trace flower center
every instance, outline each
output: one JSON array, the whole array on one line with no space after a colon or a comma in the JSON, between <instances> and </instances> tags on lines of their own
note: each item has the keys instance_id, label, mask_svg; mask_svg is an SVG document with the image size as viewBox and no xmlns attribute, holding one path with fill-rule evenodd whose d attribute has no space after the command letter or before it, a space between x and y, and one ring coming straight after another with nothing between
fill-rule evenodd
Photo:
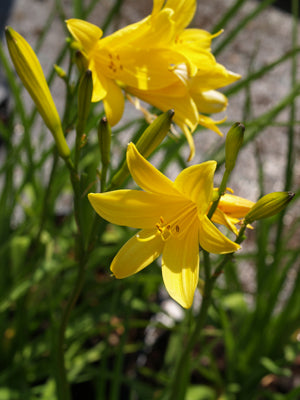
<instances>
[{"instance_id":1,"label":"flower center","mask_svg":"<svg viewBox=\"0 0 300 400\"><path fill-rule=\"evenodd\" d=\"M160 222L156 224L156 227L160 234L163 241L167 241L170 237L171 236L175 236L179 233L180 229L179 225L178 224L171 226L171 224L166 224L163 218L164 217L160 217Z\"/></svg>"},{"instance_id":2,"label":"flower center","mask_svg":"<svg viewBox=\"0 0 300 400\"><path fill-rule=\"evenodd\" d=\"M119 54L117 54L115 55L109 52L108 55L109 61L108 68L114 73L115 73L119 70L123 71L123 66L120 61L120 57Z\"/></svg>"},{"instance_id":3,"label":"flower center","mask_svg":"<svg viewBox=\"0 0 300 400\"><path fill-rule=\"evenodd\" d=\"M184 234L197 219L197 210L195 204L189 204L186 208L182 209L170 222L166 222L164 218L161 215L159 222L155 225L163 241L167 241L171 237L178 238L176 239L181 239Z\"/></svg>"}]
</instances>

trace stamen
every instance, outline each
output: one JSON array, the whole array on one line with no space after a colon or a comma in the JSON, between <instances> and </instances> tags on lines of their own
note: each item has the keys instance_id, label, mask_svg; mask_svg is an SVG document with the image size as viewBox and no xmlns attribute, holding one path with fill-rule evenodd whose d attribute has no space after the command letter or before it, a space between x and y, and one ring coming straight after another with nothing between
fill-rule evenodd
<instances>
[{"instance_id":1,"label":"stamen","mask_svg":"<svg viewBox=\"0 0 300 400\"><path fill-rule=\"evenodd\" d=\"M159 234L160 234L163 241L167 240L172 236L180 239L184 234L190 227L197 217L197 210L196 206L192 203L187 203L185 207L178 212L170 222L166 223L162 215L159 219L159 223L155 225Z\"/></svg>"}]
</instances>

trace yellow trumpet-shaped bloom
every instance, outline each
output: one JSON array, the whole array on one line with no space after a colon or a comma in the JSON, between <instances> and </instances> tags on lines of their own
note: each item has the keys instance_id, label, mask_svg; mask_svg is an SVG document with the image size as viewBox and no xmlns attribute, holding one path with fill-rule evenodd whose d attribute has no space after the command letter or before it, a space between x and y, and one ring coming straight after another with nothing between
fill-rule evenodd
<instances>
[{"instance_id":1,"label":"yellow trumpet-shaped bloom","mask_svg":"<svg viewBox=\"0 0 300 400\"><path fill-rule=\"evenodd\" d=\"M191 135L199 124L213 130L221 135L215 121L204 114L216 113L225 110L227 103L227 98L216 90L237 80L240 76L227 70L221 65L217 63L210 49L212 39L216 36L199 29L185 29L194 16L196 7L196 0L166 0L154 0L152 14L136 23L123 28L107 37L103 38L101 29L96 26L84 21L76 19L71 19L67 21L68 28L87 60L87 67L93 72L93 101L103 100L107 117L111 125L116 124L122 116L124 107L124 97L122 93L122 89L135 96L164 111L173 108L175 112L174 121L180 126L187 138L191 148L190 159L194 153L194 143Z\"/></svg>"},{"instance_id":2,"label":"yellow trumpet-shaped bloom","mask_svg":"<svg viewBox=\"0 0 300 400\"><path fill-rule=\"evenodd\" d=\"M128 167L134 180L144 190L120 190L98 194L90 193L88 197L92 206L101 217L115 224L141 229L138 233L129 240L119 251L112 262L111 269L116 278L125 278L140 271L162 254L162 274L165 286L170 296L185 308L191 307L199 275L199 246L209 252L220 254L230 253L238 250L240 246L224 236L208 218L206 214L212 199L213 191L213 179L216 166L216 161L209 161L185 169L177 177L174 182L168 179L149 163L137 150L132 143L128 145L127 156Z\"/></svg>"},{"instance_id":3,"label":"yellow trumpet-shaped bloom","mask_svg":"<svg viewBox=\"0 0 300 400\"><path fill-rule=\"evenodd\" d=\"M19 34L11 28L9 26L6 30L6 35L7 43L11 58L18 74L22 82L29 93L46 125L52 133L55 140L60 155L64 158L68 158L70 154L70 150L65 139L63 132L59 115L56 108L47 83L41 66L36 55L26 40Z\"/></svg>"}]
</instances>

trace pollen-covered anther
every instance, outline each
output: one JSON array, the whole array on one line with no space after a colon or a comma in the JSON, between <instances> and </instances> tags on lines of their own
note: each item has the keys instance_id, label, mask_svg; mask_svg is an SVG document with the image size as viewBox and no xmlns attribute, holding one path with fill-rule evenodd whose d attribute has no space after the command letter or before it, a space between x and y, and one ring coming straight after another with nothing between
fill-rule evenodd
<instances>
[{"instance_id":1,"label":"pollen-covered anther","mask_svg":"<svg viewBox=\"0 0 300 400\"><path fill-rule=\"evenodd\" d=\"M109 61L108 67L111 71L115 73L119 70L123 70L123 66L120 62L120 58L119 54L115 55L111 53L108 53Z\"/></svg>"},{"instance_id":2,"label":"pollen-covered anther","mask_svg":"<svg viewBox=\"0 0 300 400\"><path fill-rule=\"evenodd\" d=\"M177 236L178 233L179 235L180 230L179 225L169 224L171 223L166 224L163 218L164 217L160 217L160 222L155 225L163 241L167 241L171 236Z\"/></svg>"}]
</instances>

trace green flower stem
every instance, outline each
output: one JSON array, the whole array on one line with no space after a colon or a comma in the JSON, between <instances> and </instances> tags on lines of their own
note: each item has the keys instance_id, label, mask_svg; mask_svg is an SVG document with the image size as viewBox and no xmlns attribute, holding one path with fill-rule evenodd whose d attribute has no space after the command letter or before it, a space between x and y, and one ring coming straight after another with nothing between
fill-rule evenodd
<instances>
[{"instance_id":1,"label":"green flower stem","mask_svg":"<svg viewBox=\"0 0 300 400\"><path fill-rule=\"evenodd\" d=\"M294 123L296 115L296 103L294 98L290 106L290 120L291 124L288 130L288 144L286 158L285 181L284 190L288 191L292 187L294 175L294 169L293 169L295 158L295 123ZM282 242L282 235L284 231L284 221L285 211L281 211L277 225L277 230L275 242L274 263L277 266L280 262L281 258ZM299 1L293 0L292 3L293 18L292 39L292 43L293 49L296 49L298 44L298 28L299 6ZM298 59L296 54L294 54L292 59L291 68L291 78L292 76L291 84L292 88L299 85L297 85L297 71L299 67Z\"/></svg>"},{"instance_id":2,"label":"green flower stem","mask_svg":"<svg viewBox=\"0 0 300 400\"><path fill-rule=\"evenodd\" d=\"M39 243L41 234L44 228L45 222L46 222L47 214L49 211L49 201L52 188L52 186L55 176L59 158L58 153L55 148L54 152L53 161L50 175L48 183L44 194L42 210L40 220L39 228L35 241L35 243Z\"/></svg>"},{"instance_id":3,"label":"green flower stem","mask_svg":"<svg viewBox=\"0 0 300 400\"><path fill-rule=\"evenodd\" d=\"M80 156L81 148L81 144L82 136L84 132L82 128L81 124L77 124L76 129L75 149L74 162L74 166L77 171L78 169L79 160Z\"/></svg>"},{"instance_id":4,"label":"green flower stem","mask_svg":"<svg viewBox=\"0 0 300 400\"><path fill-rule=\"evenodd\" d=\"M63 311L58 331L57 350L57 379L56 377L58 400L71 400L71 394L69 384L67 378L67 373L65 363L65 334L71 312L81 292L84 282L84 277L87 259L87 254L84 248L80 225L79 212L80 186L79 177L76 171L75 167L70 158L67 158L66 164L70 172L70 179L72 184L74 195L74 213L78 231L77 235L76 248L78 256L79 266L74 287Z\"/></svg>"},{"instance_id":5,"label":"green flower stem","mask_svg":"<svg viewBox=\"0 0 300 400\"><path fill-rule=\"evenodd\" d=\"M57 352L58 357L57 362L58 369L57 374L57 391L59 400L71 400L71 396L69 384L67 378L67 372L66 370L64 352L65 354L65 334L71 312L79 296L83 286L84 280L85 269L86 263L85 254L82 254L79 265L76 281L72 292L64 309L60 323L58 335Z\"/></svg>"},{"instance_id":6,"label":"green flower stem","mask_svg":"<svg viewBox=\"0 0 300 400\"><path fill-rule=\"evenodd\" d=\"M103 164L101 171L100 186L101 184L101 192L104 192L106 187L106 182L108 169L108 165Z\"/></svg>"},{"instance_id":7,"label":"green flower stem","mask_svg":"<svg viewBox=\"0 0 300 400\"><path fill-rule=\"evenodd\" d=\"M230 173L228 170L225 170L220 186L218 190L218 198L213 202L207 215L210 220L212 216L217 208L218 204L220 200L221 196L225 194Z\"/></svg>"},{"instance_id":8,"label":"green flower stem","mask_svg":"<svg viewBox=\"0 0 300 400\"><path fill-rule=\"evenodd\" d=\"M171 386L171 390L169 398L171 400L180 400L185 398L186 387L187 379L190 373L189 366L189 359L191 352L199 338L200 333L203 328L207 318L208 310L212 302L212 292L216 281L229 261L232 257L234 253L227 254L211 274L211 270L210 253L203 251L204 270L205 280L204 291L200 310L198 315L196 324L194 330L190 336L188 341L181 355L176 367ZM243 223L235 242L239 244L244 240L244 235L247 225Z\"/></svg>"},{"instance_id":9,"label":"green flower stem","mask_svg":"<svg viewBox=\"0 0 300 400\"><path fill-rule=\"evenodd\" d=\"M200 310L194 330L190 336L188 341L181 355L177 364L171 387L171 392L169 398L171 400L180 400L185 398L186 386L184 383L189 375L190 374L189 365L189 360L190 354L195 344L199 337L199 334L203 328L206 320L207 316L208 309L211 303L212 291L215 280L211 274L211 267L209 254L205 251L203 252L204 258L204 263L205 281L204 292L203 296Z\"/></svg>"}]
</instances>

